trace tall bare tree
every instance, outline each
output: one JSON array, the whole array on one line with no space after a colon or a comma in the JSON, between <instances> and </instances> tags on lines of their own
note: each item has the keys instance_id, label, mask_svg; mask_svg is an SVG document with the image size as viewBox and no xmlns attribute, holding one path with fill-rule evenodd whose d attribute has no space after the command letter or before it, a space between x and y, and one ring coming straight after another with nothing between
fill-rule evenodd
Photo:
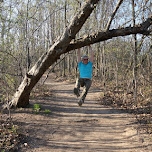
<instances>
[{"instance_id":1,"label":"tall bare tree","mask_svg":"<svg viewBox=\"0 0 152 152\"><path fill-rule=\"evenodd\" d=\"M133 41L134 45L134 49L133 47L134 53L134 60L133 58L134 63L133 72L134 82L133 80L134 84L134 95L136 105L137 103L137 38L135 33L133 36L134 43ZM132 0L132 10L133 22L133 26L135 26L136 25L135 20L135 4L134 0Z\"/></svg>"}]
</instances>

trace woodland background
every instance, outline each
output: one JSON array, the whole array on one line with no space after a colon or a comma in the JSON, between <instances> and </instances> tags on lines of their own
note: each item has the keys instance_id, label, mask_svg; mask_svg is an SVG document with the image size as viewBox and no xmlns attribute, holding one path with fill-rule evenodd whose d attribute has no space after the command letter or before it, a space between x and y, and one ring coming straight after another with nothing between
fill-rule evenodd
<instances>
[{"instance_id":1,"label":"woodland background","mask_svg":"<svg viewBox=\"0 0 152 152\"><path fill-rule=\"evenodd\" d=\"M46 53L50 47L63 32L73 17L86 0L27 0L23 1L19 0L1 0L0 3L0 86L0 99L1 103L5 103L9 101L19 85L22 81L24 76L45 51ZM152 118L151 120L152 112L152 36L136 35L128 35L130 36L112 38L112 39L94 44L92 46L95 56L93 75L93 79L96 84L104 89L104 97L107 101L101 104L117 106L129 109L135 111L140 122L148 124L146 130L147 133L152 133ZM124 0L117 12L112 22L110 29L132 26L136 24L141 23L152 14L152 4L151 0ZM109 19L109 17L112 13L118 1L116 0L101 0L76 37L80 37L84 35L94 33L105 29ZM57 76L69 79L74 79L78 76L77 59L77 50L74 50L69 53L62 55L58 63L53 69ZM88 46L81 48L83 53L89 54Z\"/></svg>"}]
</instances>

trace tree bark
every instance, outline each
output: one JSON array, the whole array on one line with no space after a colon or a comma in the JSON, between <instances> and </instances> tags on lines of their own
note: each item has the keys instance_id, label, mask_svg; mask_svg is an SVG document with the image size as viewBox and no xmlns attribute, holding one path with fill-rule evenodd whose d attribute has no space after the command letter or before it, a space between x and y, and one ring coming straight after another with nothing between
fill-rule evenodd
<instances>
[{"instance_id":1,"label":"tree bark","mask_svg":"<svg viewBox=\"0 0 152 152\"><path fill-rule=\"evenodd\" d=\"M29 99L30 93L33 88L42 76L47 69L60 58L61 55L75 49L102 41L104 41L110 39L114 37L123 36L133 34L148 34L151 32L147 30L148 28L152 23L152 16L145 21L145 22L141 24L136 27L130 27L106 31L102 31L94 34L85 36L77 40L73 40L73 42L70 41L75 38L76 35L79 31L99 1L100 0L88 0L84 6L75 16L68 27L66 29L62 36L56 40L56 41L48 51L48 52L44 53L37 62L25 76L22 82L14 95L12 99L9 103L9 105L4 105L3 108L15 106L16 107L24 107L28 105L29 103Z\"/></svg>"}]
</instances>

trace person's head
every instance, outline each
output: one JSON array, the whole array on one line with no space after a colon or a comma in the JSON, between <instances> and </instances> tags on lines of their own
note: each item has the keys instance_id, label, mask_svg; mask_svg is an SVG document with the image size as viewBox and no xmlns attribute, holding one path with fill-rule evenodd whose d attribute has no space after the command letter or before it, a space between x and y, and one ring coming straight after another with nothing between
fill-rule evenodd
<instances>
[{"instance_id":1,"label":"person's head","mask_svg":"<svg viewBox=\"0 0 152 152\"><path fill-rule=\"evenodd\" d=\"M85 65L89 63L88 62L89 59L87 55L83 55L82 58L83 65L84 63Z\"/></svg>"}]
</instances>

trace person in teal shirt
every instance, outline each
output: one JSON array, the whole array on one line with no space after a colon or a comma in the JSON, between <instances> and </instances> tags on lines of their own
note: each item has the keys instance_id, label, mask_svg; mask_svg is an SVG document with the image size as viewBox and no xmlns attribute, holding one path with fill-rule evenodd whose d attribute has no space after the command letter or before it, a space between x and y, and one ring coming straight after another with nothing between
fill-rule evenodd
<instances>
[{"instance_id":1,"label":"person in teal shirt","mask_svg":"<svg viewBox=\"0 0 152 152\"><path fill-rule=\"evenodd\" d=\"M89 46L89 50L91 55L90 60L89 57L87 55L83 55L81 60L81 56L80 49L78 49L78 64L80 76L81 77L77 79L76 84L74 88L74 93L78 98L80 95L80 87L83 87L83 89L80 99L78 101L78 105L81 106L83 105L81 104L83 104L89 89L91 87L92 81L92 76L93 66L94 54L92 50L91 46Z\"/></svg>"}]
</instances>

